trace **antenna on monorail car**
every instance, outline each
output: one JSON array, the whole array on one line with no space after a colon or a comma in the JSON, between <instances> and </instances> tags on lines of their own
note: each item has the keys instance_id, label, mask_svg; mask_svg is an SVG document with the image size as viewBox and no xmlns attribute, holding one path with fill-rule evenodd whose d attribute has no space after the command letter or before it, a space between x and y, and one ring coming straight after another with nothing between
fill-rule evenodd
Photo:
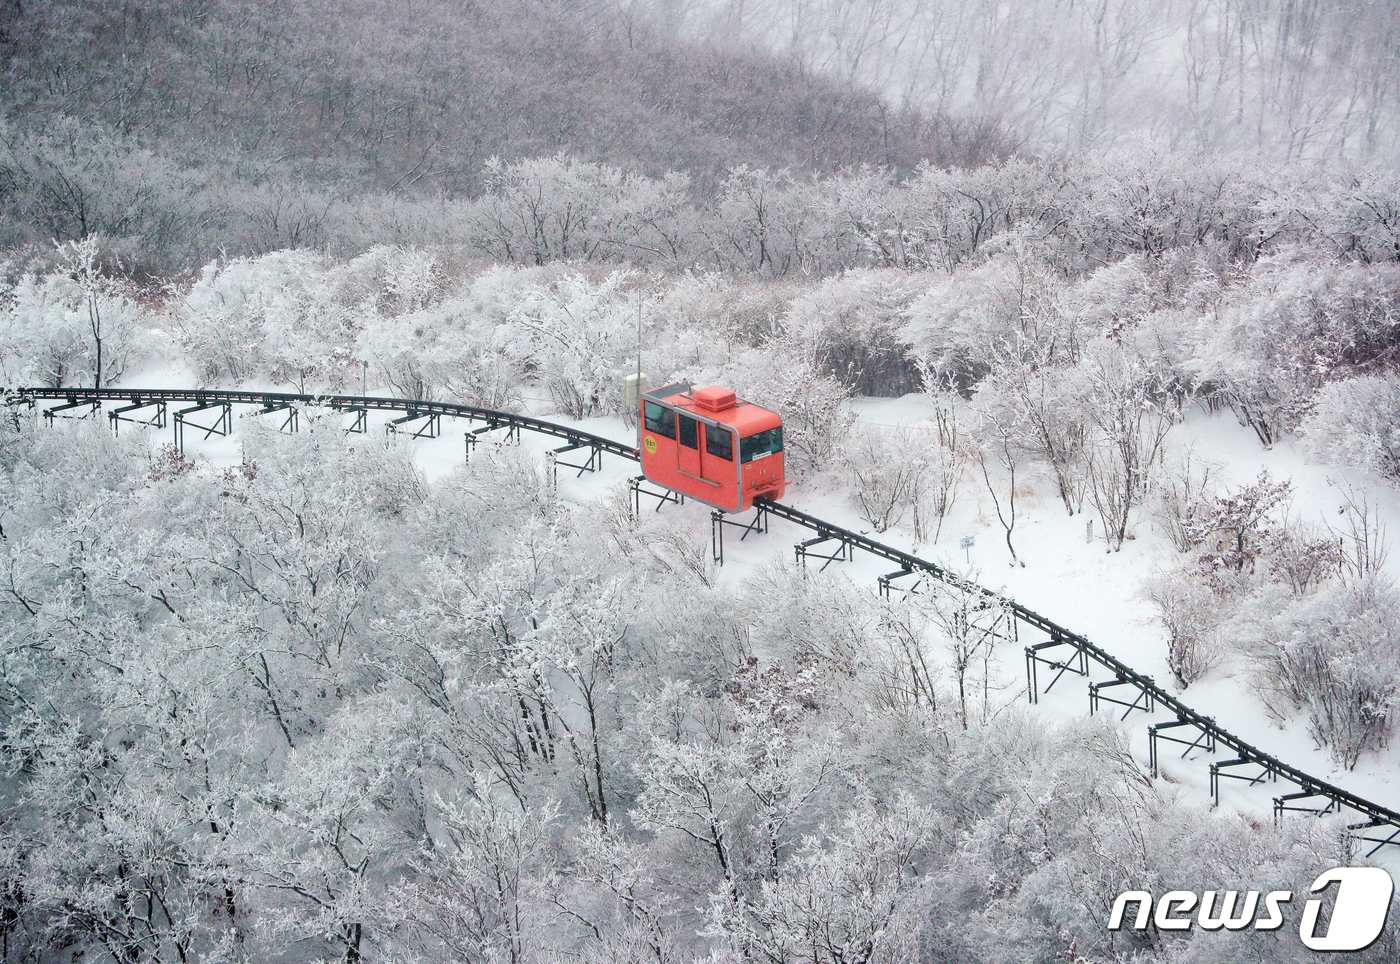
<instances>
[{"instance_id":1,"label":"antenna on monorail car","mask_svg":"<svg viewBox=\"0 0 1400 964\"><path fill-rule=\"evenodd\" d=\"M642 293L639 288L637 298L637 355L635 375L628 375L624 377L623 393L624 397L624 407L628 422L638 418L637 411L640 400L645 388L645 376L642 369L643 331L643 314ZM637 442L640 444L640 430Z\"/></svg>"}]
</instances>

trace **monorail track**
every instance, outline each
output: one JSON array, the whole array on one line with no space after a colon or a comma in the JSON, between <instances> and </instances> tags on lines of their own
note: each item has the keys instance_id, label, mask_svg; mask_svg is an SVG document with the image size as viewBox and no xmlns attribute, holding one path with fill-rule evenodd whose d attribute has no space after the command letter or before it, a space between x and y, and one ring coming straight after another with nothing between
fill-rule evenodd
<instances>
[{"instance_id":1,"label":"monorail track","mask_svg":"<svg viewBox=\"0 0 1400 964\"><path fill-rule=\"evenodd\" d=\"M1276 821L1289 811L1318 815L1349 811L1362 819L1346 827L1358 841L1374 844L1367 857L1388 845L1400 847L1400 813L1293 767L1235 735L1085 637L1008 598L966 580L938 565L776 501L756 500L754 520L743 524L712 513L713 550L722 563L724 528L740 528L744 535L766 531L769 516L786 520L815 534L796 547L797 559L847 560L856 549L900 567L879 580L883 592L905 576L929 577L975 595L1011 618L1014 638L1023 630L1046 637L1025 647L1028 698L1033 704L1067 673L1086 678L1091 713L1105 703L1126 708L1121 719L1136 711L1166 714L1170 719L1148 725L1149 754L1153 776L1158 776L1159 742L1183 745L1182 759L1193 750L1214 753L1225 747L1234 757L1209 763L1212 798L1218 804L1220 779L1292 784L1297 790L1273 797ZM231 406L256 406L259 414L286 413L282 428L295 429L298 409L320 406L356 416L349 431L366 431L368 411L403 412L387 429L422 420L413 436L435 435L442 416L482 423L465 434L467 456L480 435L498 429L517 439L522 431L562 439L566 444L548 454L553 465L594 472L605 453L634 461L639 458L633 446L548 420L466 404L362 395L290 393L210 389L64 388L19 388L0 393L7 405L39 407L41 402L61 403L41 410L46 419L94 417L107 401L127 404L107 413L114 429L124 422L164 428L171 403L188 404L174 415L174 436L181 447L187 428L225 436L232 429ZM587 450L586 463L563 462L558 456ZM1131 699L1103 693L1120 685L1137 695ZM190 417L218 411L218 420L213 426ZM1056 674L1042 689L1039 680L1041 667ZM823 542L838 551L827 554L812 551ZM1091 664L1108 678L1090 681ZM680 501L664 493L651 493L659 502Z\"/></svg>"}]
</instances>

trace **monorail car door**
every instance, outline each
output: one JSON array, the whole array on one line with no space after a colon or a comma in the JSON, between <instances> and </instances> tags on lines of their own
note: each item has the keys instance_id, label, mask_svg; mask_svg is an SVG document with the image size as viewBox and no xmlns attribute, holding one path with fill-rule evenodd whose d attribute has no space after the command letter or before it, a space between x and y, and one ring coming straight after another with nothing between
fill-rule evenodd
<instances>
[{"instance_id":1,"label":"monorail car door","mask_svg":"<svg viewBox=\"0 0 1400 964\"><path fill-rule=\"evenodd\" d=\"M682 413L678 413L679 421L678 444L676 448L678 468L684 473L699 478L701 473L700 443L699 439L700 423L694 418Z\"/></svg>"},{"instance_id":2,"label":"monorail car door","mask_svg":"<svg viewBox=\"0 0 1400 964\"><path fill-rule=\"evenodd\" d=\"M733 442L733 435L730 430L717 424L705 423L703 427L704 438L701 448L701 478L720 486L732 486L738 477L732 456Z\"/></svg>"}]
</instances>

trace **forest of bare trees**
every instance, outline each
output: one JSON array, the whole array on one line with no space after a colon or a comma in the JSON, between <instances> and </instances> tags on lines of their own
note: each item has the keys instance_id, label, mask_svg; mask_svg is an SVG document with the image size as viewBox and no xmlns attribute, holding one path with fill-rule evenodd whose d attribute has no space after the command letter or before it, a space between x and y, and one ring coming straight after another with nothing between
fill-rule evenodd
<instances>
[{"instance_id":1,"label":"forest of bare trees","mask_svg":"<svg viewBox=\"0 0 1400 964\"><path fill-rule=\"evenodd\" d=\"M1093 150L1135 135L1151 135L1181 149L1246 147L1283 159L1362 158L1393 162L1400 142L1400 110L1393 78L1400 64L1400 13L1386 0L1031 0L1010 5L965 0L730 0L617 0L625 9L643 11L674 35L714 40L736 48L758 45L788 53L810 69L869 85L903 107L1000 126L1018 149Z\"/></svg>"},{"instance_id":2,"label":"forest of bare trees","mask_svg":"<svg viewBox=\"0 0 1400 964\"><path fill-rule=\"evenodd\" d=\"M0 238L10 244L100 234L127 244L133 269L167 272L191 267L220 251L246 254L301 245L354 254L381 242L477 244L493 257L502 253L463 223L475 198L518 191L556 196L571 183L596 206L612 196L652 226L723 191L733 204L770 208L775 218L816 216L844 186L794 193L808 175L839 175L854 191L877 195L925 165L971 168L1017 153L1050 157L1170 151L1188 158L1235 150L1301 171L1395 160L1397 13L1386 3L1245 2L973 3L747 2L677 6L639 0L574 4L529 0L460 5L424 1L391 15L379 5L159 2L112 5L6 0L0 28L0 67L8 81L0 112ZM653 247L672 267L705 262L695 251L675 251L675 224L644 239L608 239L606 247L531 251L537 259L647 256ZM888 260L902 260L898 238L870 234L858 201L851 225ZM828 271L850 266L851 258L815 264L775 257L773 268ZM575 159L572 172L527 166L561 151ZM770 268L766 243L758 238L757 266ZM977 216L994 228L996 205Z\"/></svg>"},{"instance_id":3,"label":"forest of bare trees","mask_svg":"<svg viewBox=\"0 0 1400 964\"><path fill-rule=\"evenodd\" d=\"M221 386L458 400L633 437L623 375L723 384L781 414L789 497L987 583L1040 580L1066 625L1118 626L1103 644L1190 700L1213 700L1288 760L1382 798L1392 784L1400 693L1400 601L1388 550L1400 478L1400 216L1397 7L1383 0L696 0L124 0L0 0L0 387ZM997 634L1007 612L962 588L885 598L866 580L796 567L784 536L753 538L720 570L700 505L632 515L622 470L565 493L527 446L488 443L462 465L462 439L347 433L338 413L307 405L295 436L253 417L205 450L96 418L52 424L5 390L0 408L0 960L870 962L1303 960L1294 905L1282 930L1106 930L1115 895L1136 888L1306 889L1321 869L1365 860L1347 814L1269 820L1270 784L1207 809L1203 754L1147 764L1139 714L1122 726L1049 699L1027 706L1020 640ZM1389 927L1359 961L1400 957L1400 914ZM1229 464L1198 458L1186 440L1216 433ZM888 425L868 405L920 416ZM1322 495L1300 476L1330 472Z\"/></svg>"},{"instance_id":4,"label":"forest of bare trees","mask_svg":"<svg viewBox=\"0 0 1400 964\"><path fill-rule=\"evenodd\" d=\"M784 57L760 51L733 53L665 40L642 23L625 24L603 6L530 0L463 4L425 0L402 9L368 0L343 3L165 0L107 5L7 0L0 7L0 197L5 199L0 235L7 243L42 237L75 238L91 232L138 240L149 268L185 268L218 250L257 251L286 246L367 245L394 235L426 242L420 223L453 219L448 201L466 199L484 188L491 158L509 161L561 151L651 174L684 170L702 191L736 163L826 171L867 162L906 171L926 156L958 164L997 154L997 137L966 130L954 119L886 107L876 95L801 68Z\"/></svg>"}]
</instances>

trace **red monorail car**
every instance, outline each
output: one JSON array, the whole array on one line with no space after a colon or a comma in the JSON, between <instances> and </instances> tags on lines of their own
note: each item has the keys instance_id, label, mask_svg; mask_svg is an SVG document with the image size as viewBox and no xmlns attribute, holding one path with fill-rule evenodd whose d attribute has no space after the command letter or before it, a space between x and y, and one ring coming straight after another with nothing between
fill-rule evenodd
<instances>
[{"instance_id":1,"label":"red monorail car","mask_svg":"<svg viewBox=\"0 0 1400 964\"><path fill-rule=\"evenodd\" d=\"M734 391L714 385L692 391L689 383L680 383L642 393L639 429L639 449L643 474L653 482L727 512L741 512L751 507L756 496L780 499L785 488L782 421L779 414L736 398Z\"/></svg>"}]
</instances>

